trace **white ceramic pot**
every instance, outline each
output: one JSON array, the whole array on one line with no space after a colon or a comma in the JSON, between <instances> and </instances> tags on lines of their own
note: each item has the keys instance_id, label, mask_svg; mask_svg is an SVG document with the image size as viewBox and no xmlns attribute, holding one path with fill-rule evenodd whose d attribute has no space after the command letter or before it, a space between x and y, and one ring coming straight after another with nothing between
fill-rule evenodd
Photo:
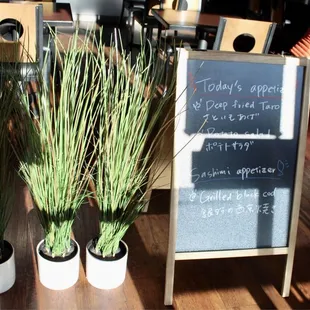
<instances>
[{"instance_id":1,"label":"white ceramic pot","mask_svg":"<svg viewBox=\"0 0 310 310\"><path fill-rule=\"evenodd\" d=\"M89 249L92 244L92 240L86 245L86 276L89 283L93 286L100 289L111 289L115 288L119 286L124 282L127 268L128 248L125 242L121 241L125 248L126 252L124 256L119 259L115 260L106 260L102 258L98 258L93 255L89 250Z\"/></svg>"},{"instance_id":2,"label":"white ceramic pot","mask_svg":"<svg viewBox=\"0 0 310 310\"><path fill-rule=\"evenodd\" d=\"M5 263L0 263L0 294L5 292L11 288L14 285L16 277L15 262L15 254L13 246L8 242L6 241L4 242L12 248L12 253L9 259L4 262Z\"/></svg>"},{"instance_id":3,"label":"white ceramic pot","mask_svg":"<svg viewBox=\"0 0 310 310\"><path fill-rule=\"evenodd\" d=\"M53 290L63 290L68 288L74 285L78 280L79 276L80 254L80 248L77 242L73 241L77 247L77 251L73 257L68 260L64 261L55 261L45 258L41 255L39 251L40 247L44 240L43 240L38 243L37 249L38 269L40 282L46 287Z\"/></svg>"}]
</instances>

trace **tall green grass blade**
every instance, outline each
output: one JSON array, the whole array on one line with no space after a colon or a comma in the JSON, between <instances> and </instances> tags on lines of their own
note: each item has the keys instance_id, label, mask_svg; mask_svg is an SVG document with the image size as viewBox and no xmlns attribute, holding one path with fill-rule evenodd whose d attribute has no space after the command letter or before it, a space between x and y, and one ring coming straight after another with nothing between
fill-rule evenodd
<instances>
[{"instance_id":1,"label":"tall green grass blade","mask_svg":"<svg viewBox=\"0 0 310 310\"><path fill-rule=\"evenodd\" d=\"M175 74L173 74L166 96L163 97L158 88L163 83L164 71L164 62L153 51L148 41L138 54L133 65L131 63L131 56L126 54L122 48L112 47L106 66L102 63L101 86L103 90L100 94L99 128L97 133L98 147L94 182L100 215L100 233L95 250L103 256L113 256L117 251L121 240L132 223L136 220L144 206L147 187L147 183L151 181L149 173L156 155L155 150L163 134L161 129L163 116L168 110L173 108L172 100L175 83ZM104 55L104 46L99 48L98 53Z\"/></svg>"},{"instance_id":2,"label":"tall green grass blade","mask_svg":"<svg viewBox=\"0 0 310 310\"><path fill-rule=\"evenodd\" d=\"M83 41L76 30L70 41L68 48L64 50L55 33L55 55L51 85L52 93L41 78L37 94L39 115L35 122L31 111L27 111L28 104L27 95L23 97L26 110L27 117L24 121L27 133L22 144L27 146L27 150L21 157L20 174L26 183L31 193L34 204L38 211L38 215L45 234L45 248L54 256L64 256L70 248L70 240L73 222L78 210L89 195L87 188L92 167L93 156L89 153L91 149L96 147L92 145L92 137L97 113L96 100L100 91L96 81L100 79L101 72L97 66L98 56L90 50L90 41L93 35L93 31L88 32Z\"/></svg>"}]
</instances>

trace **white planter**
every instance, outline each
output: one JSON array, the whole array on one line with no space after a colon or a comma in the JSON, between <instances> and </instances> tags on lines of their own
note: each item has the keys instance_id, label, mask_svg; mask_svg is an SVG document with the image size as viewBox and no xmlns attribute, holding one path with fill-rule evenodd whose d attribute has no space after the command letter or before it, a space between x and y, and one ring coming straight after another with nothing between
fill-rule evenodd
<instances>
[{"instance_id":1,"label":"white planter","mask_svg":"<svg viewBox=\"0 0 310 310\"><path fill-rule=\"evenodd\" d=\"M39 249L44 240L43 240L38 243L37 249L38 269L40 282L46 287L53 290L63 290L68 288L74 285L78 280L79 276L80 254L80 249L78 243L74 241L77 247L77 252L74 257L66 261L55 261L49 260L45 258L39 253Z\"/></svg>"},{"instance_id":2,"label":"white planter","mask_svg":"<svg viewBox=\"0 0 310 310\"><path fill-rule=\"evenodd\" d=\"M5 242L11 246L13 251L9 259L3 263L0 263L0 294L5 292L11 288L14 285L16 277L15 264L15 254L14 249L12 245L6 241Z\"/></svg>"},{"instance_id":3,"label":"white planter","mask_svg":"<svg viewBox=\"0 0 310 310\"><path fill-rule=\"evenodd\" d=\"M124 282L127 268L128 248L125 242L121 241L124 246L126 250L126 254L121 258L117 260L105 260L102 258L96 258L90 253L89 248L92 244L92 240L86 245L86 276L89 283L93 286L100 289L111 289L115 288L119 286Z\"/></svg>"}]
</instances>

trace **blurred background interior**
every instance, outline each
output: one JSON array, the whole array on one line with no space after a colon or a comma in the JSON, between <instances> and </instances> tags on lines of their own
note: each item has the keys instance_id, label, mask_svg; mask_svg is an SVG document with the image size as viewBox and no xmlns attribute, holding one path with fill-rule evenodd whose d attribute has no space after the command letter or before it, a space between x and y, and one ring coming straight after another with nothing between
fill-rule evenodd
<instances>
[{"instance_id":1,"label":"blurred background interior","mask_svg":"<svg viewBox=\"0 0 310 310\"><path fill-rule=\"evenodd\" d=\"M277 25L269 52L289 54L291 49L306 33L310 23L310 0L186 0L164 0L160 1L156 0L90 0L86 1L82 0L58 0L55 2L70 2L73 15L75 20L86 21L96 21L98 24L103 25L107 28L120 25L124 36L124 42L130 44L139 44L141 28L146 32L152 32L152 38L156 41L157 35L158 22L152 15L151 8L155 8L187 10L197 10L204 13L232 16L263 21L271 21L277 23Z\"/></svg>"},{"instance_id":2,"label":"blurred background interior","mask_svg":"<svg viewBox=\"0 0 310 310\"><path fill-rule=\"evenodd\" d=\"M86 0L56 0L54 1L40 1L43 2L70 3L73 20L81 25L95 22L99 25L105 26L106 40L109 44L110 34L115 26L121 28L123 37L124 44L133 46L140 43L140 34L142 29L146 37L151 38L156 42L159 38L157 30L159 26L158 19L154 18L151 8L163 9L184 10L196 11L200 13L207 13L263 21L270 21L277 24L269 51L269 53L280 53L289 54L291 49L306 33L308 29L310 21L310 0ZM187 28L185 32L185 38L180 31L172 31L167 35L179 38L180 40L194 42L202 38L205 34L195 31L191 33ZM212 42L208 42L208 49L212 48ZM15 1L0 0L0 2L13 2Z\"/></svg>"}]
</instances>

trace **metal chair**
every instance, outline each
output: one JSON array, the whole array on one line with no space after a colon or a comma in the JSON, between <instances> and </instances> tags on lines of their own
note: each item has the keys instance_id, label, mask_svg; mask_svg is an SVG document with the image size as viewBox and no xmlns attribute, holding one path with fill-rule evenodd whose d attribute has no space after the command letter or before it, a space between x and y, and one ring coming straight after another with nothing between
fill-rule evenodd
<instances>
[{"instance_id":1,"label":"metal chair","mask_svg":"<svg viewBox=\"0 0 310 310\"><path fill-rule=\"evenodd\" d=\"M220 20L215 40L212 50L232 51L254 53L260 53L267 54L269 50L276 27L277 23L252 20L233 18L224 17L220 17Z\"/></svg>"},{"instance_id":2,"label":"metal chair","mask_svg":"<svg viewBox=\"0 0 310 310\"><path fill-rule=\"evenodd\" d=\"M103 0L105 1L99 0L56 0L53 2L62 3L70 3L74 20L81 21L89 22L93 22L97 21L101 24L113 24L117 20L118 23L120 23L122 16L124 1L122 0Z\"/></svg>"},{"instance_id":3,"label":"metal chair","mask_svg":"<svg viewBox=\"0 0 310 310\"><path fill-rule=\"evenodd\" d=\"M186 10L197 11L201 11L202 5L202 1L200 0L179 0L177 9L180 10Z\"/></svg>"},{"instance_id":4,"label":"metal chair","mask_svg":"<svg viewBox=\"0 0 310 310\"><path fill-rule=\"evenodd\" d=\"M42 5L34 3L17 4L15 3L0 3L0 62L16 62L25 63L38 62L42 67L43 61L43 9Z\"/></svg>"},{"instance_id":5,"label":"metal chair","mask_svg":"<svg viewBox=\"0 0 310 310\"><path fill-rule=\"evenodd\" d=\"M41 4L33 3L0 3L0 60L4 65L1 67L6 68L5 63L8 64L7 68L12 68L11 64L13 63L14 73L16 72L19 78L21 75L22 82L28 82L29 94L31 103L35 103L36 96L34 91L31 86L31 81L38 81L38 67L43 70L43 8ZM44 79L48 82L49 80L49 72L43 72ZM35 113L35 104L30 105ZM7 73L5 71L0 73L5 76ZM20 84L22 88L24 85Z\"/></svg>"},{"instance_id":6,"label":"metal chair","mask_svg":"<svg viewBox=\"0 0 310 310\"><path fill-rule=\"evenodd\" d=\"M135 23L137 23L141 26L142 30L143 39L147 38L152 42L153 30L158 28L158 22L155 18L151 13L151 9L176 9L178 4L177 0L127 0L126 4L129 14L127 23L129 27L130 36L129 41L132 44L134 41L134 33Z\"/></svg>"},{"instance_id":7,"label":"metal chair","mask_svg":"<svg viewBox=\"0 0 310 310\"><path fill-rule=\"evenodd\" d=\"M170 63L171 58L174 52L174 48L172 47L182 44L186 43L188 45L193 45L197 44L197 34L195 29L190 29L192 30L187 29L178 31L168 31L166 29L162 38L160 28L159 30L158 39L164 41L164 44L160 45L165 47L164 48L167 57L165 73L165 89L166 91L168 80L168 75ZM201 11L202 5L202 0L178 0L176 5L176 9L182 11L186 10L193 11ZM165 90L164 92L165 95Z\"/></svg>"}]
</instances>

